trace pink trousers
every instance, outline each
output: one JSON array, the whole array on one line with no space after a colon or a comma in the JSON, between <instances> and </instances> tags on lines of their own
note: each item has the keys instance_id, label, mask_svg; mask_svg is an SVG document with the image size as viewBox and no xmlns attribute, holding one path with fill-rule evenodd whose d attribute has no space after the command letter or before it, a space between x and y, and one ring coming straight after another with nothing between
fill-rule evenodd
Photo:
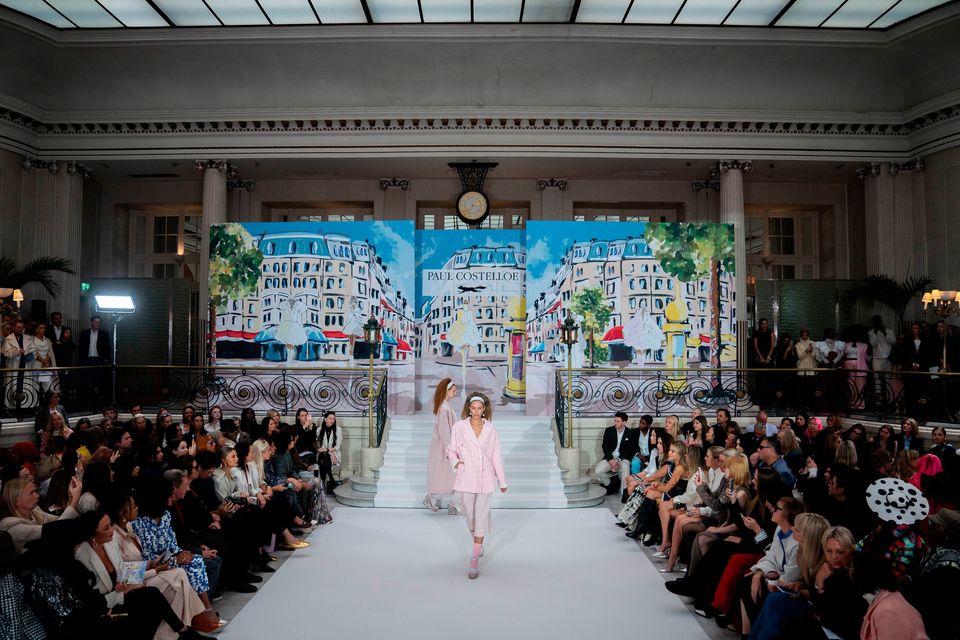
<instances>
[{"instance_id":1,"label":"pink trousers","mask_svg":"<svg viewBox=\"0 0 960 640\"><path fill-rule=\"evenodd\" d=\"M474 537L484 537L492 530L491 523L491 514L490 516L492 495L491 493L478 493L461 492L463 513L466 517L468 529Z\"/></svg>"}]
</instances>

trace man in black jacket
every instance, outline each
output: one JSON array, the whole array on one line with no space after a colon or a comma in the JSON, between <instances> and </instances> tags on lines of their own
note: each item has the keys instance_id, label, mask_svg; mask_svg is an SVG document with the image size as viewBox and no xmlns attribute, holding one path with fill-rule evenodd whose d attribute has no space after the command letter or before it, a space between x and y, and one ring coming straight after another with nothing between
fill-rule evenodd
<instances>
[{"instance_id":1,"label":"man in black jacket","mask_svg":"<svg viewBox=\"0 0 960 640\"><path fill-rule=\"evenodd\" d=\"M638 432L627 427L628 417L625 412L617 412L614 417L614 425L605 429L601 445L604 458L596 464L595 475L600 484L606 487L610 484L612 476L618 475L622 486L623 481L630 472L631 460L638 450Z\"/></svg>"}]
</instances>

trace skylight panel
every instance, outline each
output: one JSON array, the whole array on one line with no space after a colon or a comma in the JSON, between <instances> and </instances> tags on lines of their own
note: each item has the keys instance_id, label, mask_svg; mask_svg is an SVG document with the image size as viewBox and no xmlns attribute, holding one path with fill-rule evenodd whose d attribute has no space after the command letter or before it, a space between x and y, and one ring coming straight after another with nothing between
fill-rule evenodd
<instances>
[{"instance_id":1,"label":"skylight panel","mask_svg":"<svg viewBox=\"0 0 960 640\"><path fill-rule=\"evenodd\" d=\"M101 4L120 21L127 27L168 27L167 22L144 0L99 0Z\"/></svg>"},{"instance_id":2,"label":"skylight panel","mask_svg":"<svg viewBox=\"0 0 960 640\"><path fill-rule=\"evenodd\" d=\"M206 0L209 7L220 19L224 24L230 26L263 25L269 24L268 20L257 4L255 0Z\"/></svg>"},{"instance_id":3,"label":"skylight panel","mask_svg":"<svg viewBox=\"0 0 960 640\"><path fill-rule=\"evenodd\" d=\"M423 13L423 22L458 23L467 23L471 21L471 17L470 0L420 0Z\"/></svg>"},{"instance_id":4,"label":"skylight panel","mask_svg":"<svg viewBox=\"0 0 960 640\"><path fill-rule=\"evenodd\" d=\"M520 18L522 0L481 0L474 3L474 22L481 22L515 23L519 22Z\"/></svg>"},{"instance_id":5,"label":"skylight panel","mask_svg":"<svg viewBox=\"0 0 960 640\"><path fill-rule=\"evenodd\" d=\"M790 0L741 0L724 24L739 26L769 26Z\"/></svg>"},{"instance_id":6,"label":"skylight panel","mask_svg":"<svg viewBox=\"0 0 960 640\"><path fill-rule=\"evenodd\" d=\"M833 13L841 5L841 0L797 0L781 19L774 25L780 27L817 27Z\"/></svg>"},{"instance_id":7,"label":"skylight panel","mask_svg":"<svg viewBox=\"0 0 960 640\"><path fill-rule=\"evenodd\" d=\"M626 19L626 23L649 24L667 24L671 23L683 4L683 0L635 0Z\"/></svg>"},{"instance_id":8,"label":"skylight panel","mask_svg":"<svg viewBox=\"0 0 960 640\"><path fill-rule=\"evenodd\" d=\"M41 0L4 0L1 4L58 28L73 28L74 24L67 19Z\"/></svg>"},{"instance_id":9,"label":"skylight panel","mask_svg":"<svg viewBox=\"0 0 960 640\"><path fill-rule=\"evenodd\" d=\"M903 0L870 26L873 28L886 28L894 25L913 16L933 8L947 3L950 0Z\"/></svg>"},{"instance_id":10,"label":"skylight panel","mask_svg":"<svg viewBox=\"0 0 960 640\"><path fill-rule=\"evenodd\" d=\"M736 0L687 0L676 20L676 24L720 25L736 4Z\"/></svg>"},{"instance_id":11,"label":"skylight panel","mask_svg":"<svg viewBox=\"0 0 960 640\"><path fill-rule=\"evenodd\" d=\"M81 28L116 28L123 26L94 0L48 0L49 4L59 11L71 21Z\"/></svg>"},{"instance_id":12,"label":"skylight panel","mask_svg":"<svg viewBox=\"0 0 960 640\"><path fill-rule=\"evenodd\" d=\"M896 0L847 0L823 25L824 27L837 28L865 28L896 3Z\"/></svg>"},{"instance_id":13,"label":"skylight panel","mask_svg":"<svg viewBox=\"0 0 960 640\"><path fill-rule=\"evenodd\" d=\"M574 0L526 0L523 9L522 21L526 23L564 23L569 21L571 16Z\"/></svg>"},{"instance_id":14,"label":"skylight panel","mask_svg":"<svg viewBox=\"0 0 960 640\"><path fill-rule=\"evenodd\" d=\"M603 23L618 24L622 22L630 3L629 0L582 0L576 19L577 23Z\"/></svg>"},{"instance_id":15,"label":"skylight panel","mask_svg":"<svg viewBox=\"0 0 960 640\"><path fill-rule=\"evenodd\" d=\"M421 23L419 7L416 0L367 0L367 4L369 8L374 23Z\"/></svg>"},{"instance_id":16,"label":"skylight panel","mask_svg":"<svg viewBox=\"0 0 960 640\"><path fill-rule=\"evenodd\" d=\"M362 7L360 0L312 0L313 5L320 17L322 23L327 24L362 24L368 22Z\"/></svg>"},{"instance_id":17,"label":"skylight panel","mask_svg":"<svg viewBox=\"0 0 960 640\"><path fill-rule=\"evenodd\" d=\"M217 26L221 24L201 0L153 0L158 7L178 27L198 26Z\"/></svg>"},{"instance_id":18,"label":"skylight panel","mask_svg":"<svg viewBox=\"0 0 960 640\"><path fill-rule=\"evenodd\" d=\"M260 5L267 14L273 24L317 24L318 20L310 6L308 0L259 0Z\"/></svg>"}]
</instances>

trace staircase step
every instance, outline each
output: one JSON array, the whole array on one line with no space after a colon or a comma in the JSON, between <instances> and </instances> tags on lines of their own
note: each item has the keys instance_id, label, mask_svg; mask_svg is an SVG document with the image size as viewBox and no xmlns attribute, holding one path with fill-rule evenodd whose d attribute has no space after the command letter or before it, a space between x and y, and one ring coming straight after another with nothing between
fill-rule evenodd
<instances>
[{"instance_id":1,"label":"staircase step","mask_svg":"<svg viewBox=\"0 0 960 640\"><path fill-rule=\"evenodd\" d=\"M354 507L369 508L374 507L374 493L362 492L356 490L349 483L345 483L334 489L334 494L338 502L345 505Z\"/></svg>"},{"instance_id":2,"label":"staircase step","mask_svg":"<svg viewBox=\"0 0 960 640\"><path fill-rule=\"evenodd\" d=\"M355 491L362 493L376 494L378 489L378 484L379 480L376 478L366 478L362 476L351 476L349 480L350 484Z\"/></svg>"},{"instance_id":3,"label":"staircase step","mask_svg":"<svg viewBox=\"0 0 960 640\"><path fill-rule=\"evenodd\" d=\"M604 502L606 495L606 489L598 484L589 485L588 491L572 494L567 494L567 508L583 508L597 506Z\"/></svg>"},{"instance_id":4,"label":"staircase step","mask_svg":"<svg viewBox=\"0 0 960 640\"><path fill-rule=\"evenodd\" d=\"M563 482L565 494L569 496L587 491L592 480L588 475L573 479L564 479Z\"/></svg>"}]
</instances>

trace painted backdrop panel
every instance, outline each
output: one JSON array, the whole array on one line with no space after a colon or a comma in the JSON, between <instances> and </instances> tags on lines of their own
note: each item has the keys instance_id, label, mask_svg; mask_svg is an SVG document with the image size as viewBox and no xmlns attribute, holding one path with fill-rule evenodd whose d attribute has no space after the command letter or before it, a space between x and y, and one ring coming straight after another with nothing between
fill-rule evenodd
<instances>
[{"instance_id":1,"label":"painted backdrop panel","mask_svg":"<svg viewBox=\"0 0 960 640\"><path fill-rule=\"evenodd\" d=\"M376 355L375 366L390 366L390 407L396 413L412 413L412 384L418 336L414 310L415 271L414 226L411 221L352 222L231 223L211 226L210 292L215 308L216 362L222 366L266 367L366 367L368 351L362 340L364 322L371 316L380 322L384 340Z\"/></svg>"},{"instance_id":2,"label":"painted backdrop panel","mask_svg":"<svg viewBox=\"0 0 960 640\"><path fill-rule=\"evenodd\" d=\"M552 415L556 367L566 367L567 347L560 343L560 326L570 310L580 327L580 342L573 347L573 367L666 368L736 366L736 321L734 303L734 238L732 225L716 224L579 222L529 221L526 232L528 267L527 305L528 415ZM594 345L592 353L588 345L592 328Z\"/></svg>"},{"instance_id":3,"label":"painted backdrop panel","mask_svg":"<svg viewBox=\"0 0 960 640\"><path fill-rule=\"evenodd\" d=\"M461 393L481 391L501 409L523 411L525 388L524 328L526 251L523 242L523 232L518 230L471 230L423 230L417 232L419 246L417 307L420 330L418 358L418 402L424 413L431 411L434 387L442 378L449 377L460 387Z\"/></svg>"}]
</instances>

